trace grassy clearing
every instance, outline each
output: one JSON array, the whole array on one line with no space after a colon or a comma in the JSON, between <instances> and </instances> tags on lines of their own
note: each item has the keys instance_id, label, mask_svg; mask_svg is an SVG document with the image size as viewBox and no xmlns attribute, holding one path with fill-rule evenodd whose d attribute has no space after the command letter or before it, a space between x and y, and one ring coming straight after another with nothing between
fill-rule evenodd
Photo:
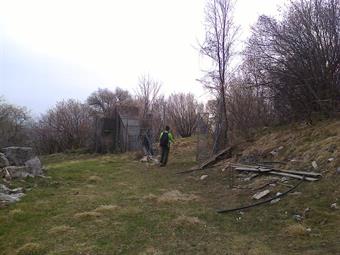
<instances>
[{"instance_id":1,"label":"grassy clearing","mask_svg":"<svg viewBox=\"0 0 340 255\"><path fill-rule=\"evenodd\" d=\"M195 163L193 139L181 140L172 148L169 167L162 168L134 161L132 155L55 155L44 159L49 179L28 179L14 184L30 190L20 203L0 209L0 254L80 254L245 254L253 255L272 254L340 254L340 210L330 209L330 204L336 202L340 194L339 177L327 177L314 184L304 184L298 190L301 195L291 195L274 205L267 205L240 213L219 215L214 210L251 202L252 189L229 189L230 174L217 167L206 171L185 175L178 175L174 173L192 167ZM304 219L299 223L292 218L294 214L304 215ZM210 175L204 181L199 180L202 174ZM283 191L287 187L276 187L277 191ZM242 184L251 187L253 182Z\"/></svg>"}]
</instances>

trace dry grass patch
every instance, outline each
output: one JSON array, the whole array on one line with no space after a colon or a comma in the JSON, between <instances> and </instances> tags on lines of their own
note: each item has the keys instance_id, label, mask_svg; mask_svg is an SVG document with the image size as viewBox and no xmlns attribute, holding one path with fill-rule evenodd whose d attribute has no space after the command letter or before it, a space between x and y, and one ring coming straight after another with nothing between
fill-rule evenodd
<instances>
[{"instance_id":1,"label":"dry grass patch","mask_svg":"<svg viewBox=\"0 0 340 255\"><path fill-rule=\"evenodd\" d=\"M301 224L292 224L294 225L289 225L289 226L285 228L284 233L289 236L293 237L302 236L306 234L307 232L305 227Z\"/></svg>"},{"instance_id":2,"label":"dry grass patch","mask_svg":"<svg viewBox=\"0 0 340 255\"><path fill-rule=\"evenodd\" d=\"M86 212L76 213L74 216L74 218L83 220L88 219L93 219L101 217L102 215L101 213L93 211L88 211L90 212Z\"/></svg>"},{"instance_id":3,"label":"dry grass patch","mask_svg":"<svg viewBox=\"0 0 340 255\"><path fill-rule=\"evenodd\" d=\"M173 191L169 191L161 195L157 200L159 202L168 202L185 201L197 200L199 199L198 196L190 194L184 194L177 190L171 190Z\"/></svg>"},{"instance_id":4,"label":"dry grass patch","mask_svg":"<svg viewBox=\"0 0 340 255\"><path fill-rule=\"evenodd\" d=\"M14 209L10 211L9 214L9 215L13 216L22 214L24 212L20 209Z\"/></svg>"},{"instance_id":5,"label":"dry grass patch","mask_svg":"<svg viewBox=\"0 0 340 255\"><path fill-rule=\"evenodd\" d=\"M102 181L102 178L98 176L91 176L88 178L88 182L93 183L97 183Z\"/></svg>"},{"instance_id":6,"label":"dry grass patch","mask_svg":"<svg viewBox=\"0 0 340 255\"><path fill-rule=\"evenodd\" d=\"M206 223L202 221L197 217L191 217L182 215L182 216L177 217L174 221L175 224L179 225L183 224L198 225L203 225Z\"/></svg>"},{"instance_id":7,"label":"dry grass patch","mask_svg":"<svg viewBox=\"0 0 340 255\"><path fill-rule=\"evenodd\" d=\"M66 225L59 225L61 226L56 226L52 228L49 230L48 231L49 234L54 235L64 234L68 232L74 231L74 228Z\"/></svg>"},{"instance_id":8,"label":"dry grass patch","mask_svg":"<svg viewBox=\"0 0 340 255\"><path fill-rule=\"evenodd\" d=\"M142 255L160 255L164 253L160 251L153 247L149 247L144 251L137 254Z\"/></svg>"},{"instance_id":9,"label":"dry grass patch","mask_svg":"<svg viewBox=\"0 0 340 255\"><path fill-rule=\"evenodd\" d=\"M119 209L119 206L115 205L102 205L98 207L94 210L94 212L101 213L106 213L118 211L116 210Z\"/></svg>"},{"instance_id":10,"label":"dry grass patch","mask_svg":"<svg viewBox=\"0 0 340 255\"><path fill-rule=\"evenodd\" d=\"M151 194L149 194L145 196L143 196L143 200L152 200L157 199L157 196L153 194L149 193Z\"/></svg>"},{"instance_id":11,"label":"dry grass patch","mask_svg":"<svg viewBox=\"0 0 340 255\"><path fill-rule=\"evenodd\" d=\"M27 243L17 250L17 255L40 255L45 254L45 250L40 244L36 243Z\"/></svg>"},{"instance_id":12,"label":"dry grass patch","mask_svg":"<svg viewBox=\"0 0 340 255\"><path fill-rule=\"evenodd\" d=\"M272 255L273 253L270 249L264 246L260 246L252 248L249 251L248 255Z\"/></svg>"}]
</instances>

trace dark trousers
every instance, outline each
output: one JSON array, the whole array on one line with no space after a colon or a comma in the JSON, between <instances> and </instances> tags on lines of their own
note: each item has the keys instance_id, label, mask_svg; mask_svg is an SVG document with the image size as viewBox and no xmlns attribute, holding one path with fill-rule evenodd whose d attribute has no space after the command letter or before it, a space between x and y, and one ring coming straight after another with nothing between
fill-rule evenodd
<instances>
[{"instance_id":1,"label":"dark trousers","mask_svg":"<svg viewBox=\"0 0 340 255\"><path fill-rule=\"evenodd\" d=\"M167 146L162 146L161 149L161 159L160 161L161 165L165 165L167 164L169 152L170 148Z\"/></svg>"}]
</instances>

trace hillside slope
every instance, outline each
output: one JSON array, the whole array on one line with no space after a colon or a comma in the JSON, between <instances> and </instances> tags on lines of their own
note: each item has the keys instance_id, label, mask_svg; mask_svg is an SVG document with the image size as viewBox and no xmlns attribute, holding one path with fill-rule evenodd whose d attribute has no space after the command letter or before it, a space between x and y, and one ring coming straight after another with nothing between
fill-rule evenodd
<instances>
[{"instance_id":1,"label":"hillside slope","mask_svg":"<svg viewBox=\"0 0 340 255\"><path fill-rule=\"evenodd\" d=\"M317 169L313 169L321 172L327 176L335 174L337 167L340 167L340 121L323 121L325 122L320 122L313 126L304 124L297 124L281 127L274 129L263 130L257 134L252 142L244 144L241 147L243 155L252 155L256 158L268 160L282 161L287 163L287 168L295 168L312 169L312 163L314 160L317 164ZM270 152L273 152L273 156Z\"/></svg>"}]
</instances>

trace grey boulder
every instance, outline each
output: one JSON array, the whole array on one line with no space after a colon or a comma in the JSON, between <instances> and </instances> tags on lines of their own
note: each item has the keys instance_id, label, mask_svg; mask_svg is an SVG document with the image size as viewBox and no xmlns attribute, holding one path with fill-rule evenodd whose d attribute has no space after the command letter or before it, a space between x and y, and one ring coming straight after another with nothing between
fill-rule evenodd
<instances>
[{"instance_id":1,"label":"grey boulder","mask_svg":"<svg viewBox=\"0 0 340 255\"><path fill-rule=\"evenodd\" d=\"M10 203L12 203L20 201L21 197L22 197L26 194L22 193L12 194L6 194L0 193L0 201Z\"/></svg>"},{"instance_id":2,"label":"grey boulder","mask_svg":"<svg viewBox=\"0 0 340 255\"><path fill-rule=\"evenodd\" d=\"M9 162L5 155L6 154L0 153L0 168L2 168L8 166L9 166Z\"/></svg>"},{"instance_id":3,"label":"grey boulder","mask_svg":"<svg viewBox=\"0 0 340 255\"><path fill-rule=\"evenodd\" d=\"M33 176L30 172L30 171L29 167L23 166L9 166L4 168L11 178L20 178L33 177Z\"/></svg>"},{"instance_id":4,"label":"grey boulder","mask_svg":"<svg viewBox=\"0 0 340 255\"><path fill-rule=\"evenodd\" d=\"M25 165L25 162L33 158L34 156L33 149L30 147L5 147L7 148L3 148L2 150L6 157L9 161L10 165L19 166Z\"/></svg>"},{"instance_id":5,"label":"grey boulder","mask_svg":"<svg viewBox=\"0 0 340 255\"><path fill-rule=\"evenodd\" d=\"M25 165L28 169L29 173L33 175L34 176L42 175L43 174L42 169L42 165L40 159L37 157L35 157L25 162Z\"/></svg>"}]
</instances>

